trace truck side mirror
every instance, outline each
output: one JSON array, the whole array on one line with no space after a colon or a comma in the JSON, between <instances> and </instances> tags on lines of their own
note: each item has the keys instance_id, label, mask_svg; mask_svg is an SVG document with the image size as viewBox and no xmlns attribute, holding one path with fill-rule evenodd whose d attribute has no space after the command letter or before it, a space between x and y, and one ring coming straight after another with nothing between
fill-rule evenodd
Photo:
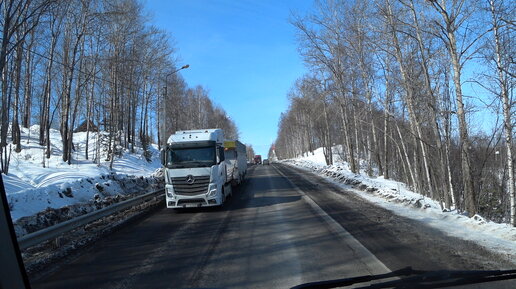
<instances>
[{"instance_id":1,"label":"truck side mirror","mask_svg":"<svg viewBox=\"0 0 516 289\"><path fill-rule=\"evenodd\" d=\"M220 162L223 162L225 159L224 147L218 147L218 151L219 159Z\"/></svg>"},{"instance_id":2,"label":"truck side mirror","mask_svg":"<svg viewBox=\"0 0 516 289\"><path fill-rule=\"evenodd\" d=\"M160 152L160 157L161 163L164 167L166 164L166 156L165 149L161 149Z\"/></svg>"}]
</instances>

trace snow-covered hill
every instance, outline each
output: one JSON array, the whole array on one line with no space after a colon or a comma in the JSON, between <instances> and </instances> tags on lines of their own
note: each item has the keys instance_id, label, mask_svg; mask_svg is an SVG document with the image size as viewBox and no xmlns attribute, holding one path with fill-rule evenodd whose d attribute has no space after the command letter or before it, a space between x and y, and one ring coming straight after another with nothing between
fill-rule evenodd
<instances>
[{"instance_id":1,"label":"snow-covered hill","mask_svg":"<svg viewBox=\"0 0 516 289\"><path fill-rule=\"evenodd\" d=\"M385 179L381 176L377 177L368 177L366 173L355 174L350 171L347 163L341 160L338 154L334 154L334 165L327 166L325 160L322 147L307 156L281 161L282 163L311 171L329 180L351 192L371 202L387 209L401 216L419 221L427 225L440 230L451 236L473 241L505 257L512 262L516 262L516 229L507 224L500 224L488 221L478 215L470 218L455 211L442 210L438 202L412 191L403 183ZM339 151L335 147L333 151Z\"/></svg>"},{"instance_id":2,"label":"snow-covered hill","mask_svg":"<svg viewBox=\"0 0 516 289\"><path fill-rule=\"evenodd\" d=\"M61 150L61 138L58 130L50 130L52 155L48 160L44 155L44 147L38 144L39 126L34 124L30 129L22 128L22 151L18 153L12 152L9 174L3 176L8 199L10 204L13 221L26 216L31 216L49 208L60 208L67 206L84 203L92 203L95 198L111 196L121 194L134 193L134 191L126 187L125 183L136 182L133 176L142 177L140 181L152 176L160 166L157 147L150 147L153 156L151 162L147 162L143 155L143 149L136 149L135 154L125 150L120 157L115 158L113 165L113 171L109 170L109 162L106 161L105 146L101 144L102 133L89 133L89 160L85 160L86 132L75 133L73 140L75 149L71 166L62 161ZM96 164L93 160L99 151L100 164ZM141 183L137 188L142 189Z\"/></svg>"}]
</instances>

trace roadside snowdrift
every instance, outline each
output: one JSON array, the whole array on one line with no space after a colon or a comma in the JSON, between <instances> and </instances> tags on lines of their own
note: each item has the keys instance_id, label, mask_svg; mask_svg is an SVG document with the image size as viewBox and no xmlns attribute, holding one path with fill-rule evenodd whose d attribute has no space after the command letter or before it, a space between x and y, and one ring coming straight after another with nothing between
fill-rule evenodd
<instances>
[{"instance_id":1,"label":"roadside snowdrift","mask_svg":"<svg viewBox=\"0 0 516 289\"><path fill-rule=\"evenodd\" d=\"M73 159L70 165L62 161L61 152L62 147L60 134L58 130L51 130L51 145L52 156L47 160L44 155L45 147L38 144L39 125L34 125L29 129L21 128L22 149L21 153L12 152L9 174L3 176L12 218L15 225L23 225L17 228L17 233L22 234L36 230L102 207L110 203L122 200L133 194L140 194L161 187L162 178L159 174L160 167L158 153L156 147L150 147L153 161L149 162L144 158L142 149L135 149L135 154L124 150L121 157L116 157L113 163L113 170L109 171L109 162L105 160L106 156L106 146L103 142L104 133L89 133L88 147L89 160L85 160L86 138L86 132L74 133L74 146ZM96 156L100 161L100 165L92 161Z\"/></svg>"},{"instance_id":2,"label":"roadside snowdrift","mask_svg":"<svg viewBox=\"0 0 516 289\"><path fill-rule=\"evenodd\" d=\"M500 224L488 221L477 215L471 218L460 214L455 211L443 211L438 202L409 190L405 184L391 180L386 180L382 177L368 177L365 173L355 174L350 171L347 163L340 160L337 154L334 158L334 165L326 166L322 148L319 148L311 155L294 159L284 160L282 163L311 171L354 193L367 200L391 211L401 216L413 219L440 230L451 236L473 241L489 249L506 256L509 261L516 262L516 229L507 224Z\"/></svg>"}]
</instances>

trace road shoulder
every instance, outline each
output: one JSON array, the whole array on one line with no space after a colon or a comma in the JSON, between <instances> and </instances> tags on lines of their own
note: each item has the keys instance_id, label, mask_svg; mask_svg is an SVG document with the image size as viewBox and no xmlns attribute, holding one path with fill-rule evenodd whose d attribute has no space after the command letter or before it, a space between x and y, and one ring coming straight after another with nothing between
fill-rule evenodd
<instances>
[{"instance_id":1,"label":"road shoulder","mask_svg":"<svg viewBox=\"0 0 516 289\"><path fill-rule=\"evenodd\" d=\"M471 270L513 268L514 264L506 260L499 255L473 242L449 236L439 230L426 226L424 223L397 215L390 211L372 203L308 171L278 164L274 165L288 177L288 178L314 200L325 211L388 267L393 271L407 266L411 266L418 269L433 270L445 269L452 270Z\"/></svg>"}]
</instances>

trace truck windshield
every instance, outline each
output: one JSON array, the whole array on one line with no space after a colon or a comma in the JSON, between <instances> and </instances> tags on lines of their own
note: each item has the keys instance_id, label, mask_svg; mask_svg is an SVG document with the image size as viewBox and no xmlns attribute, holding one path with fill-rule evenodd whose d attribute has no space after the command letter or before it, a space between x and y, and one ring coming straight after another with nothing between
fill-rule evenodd
<instances>
[{"instance_id":1,"label":"truck windshield","mask_svg":"<svg viewBox=\"0 0 516 289\"><path fill-rule=\"evenodd\" d=\"M167 167L171 168L188 167L207 167L214 165L216 162L216 152L214 147L197 147L193 148L179 148L169 149L167 156Z\"/></svg>"}]
</instances>

